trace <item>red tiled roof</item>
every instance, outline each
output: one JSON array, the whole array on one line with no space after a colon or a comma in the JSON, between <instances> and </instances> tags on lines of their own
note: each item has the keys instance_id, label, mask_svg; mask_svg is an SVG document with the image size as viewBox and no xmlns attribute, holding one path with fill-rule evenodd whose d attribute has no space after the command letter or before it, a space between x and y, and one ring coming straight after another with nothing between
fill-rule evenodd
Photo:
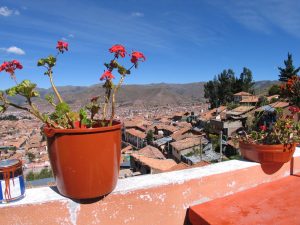
<instances>
[{"instance_id":1,"label":"red tiled roof","mask_svg":"<svg viewBox=\"0 0 300 225\"><path fill-rule=\"evenodd\" d=\"M165 159L165 157L160 150L152 146L149 145L145 146L145 147L141 149L136 152L138 155L142 155L149 158L160 159Z\"/></svg>"},{"instance_id":2,"label":"red tiled roof","mask_svg":"<svg viewBox=\"0 0 300 225\"><path fill-rule=\"evenodd\" d=\"M290 105L289 104L288 102L283 102L277 101L279 102L275 102L271 104L269 104L269 105L274 108L284 108Z\"/></svg>"},{"instance_id":3,"label":"red tiled roof","mask_svg":"<svg viewBox=\"0 0 300 225\"><path fill-rule=\"evenodd\" d=\"M255 96L252 96L248 97L240 101L240 103L255 103L259 101L259 97Z\"/></svg>"},{"instance_id":4,"label":"red tiled roof","mask_svg":"<svg viewBox=\"0 0 300 225\"><path fill-rule=\"evenodd\" d=\"M133 146L129 145L128 146L122 149L121 152L122 153L124 153L132 151L132 147Z\"/></svg>"},{"instance_id":5,"label":"red tiled roof","mask_svg":"<svg viewBox=\"0 0 300 225\"><path fill-rule=\"evenodd\" d=\"M236 108L235 108L230 111L227 112L227 114L234 115L241 115L250 111L256 107L253 106L240 106Z\"/></svg>"},{"instance_id":6,"label":"red tiled roof","mask_svg":"<svg viewBox=\"0 0 300 225\"><path fill-rule=\"evenodd\" d=\"M166 130L172 132L174 132L178 130L178 127L177 127L170 125L161 124L153 126L155 127L159 130Z\"/></svg>"},{"instance_id":7,"label":"red tiled roof","mask_svg":"<svg viewBox=\"0 0 300 225\"><path fill-rule=\"evenodd\" d=\"M239 93L235 93L234 96L251 96L253 95L247 92L237 92Z\"/></svg>"},{"instance_id":8,"label":"red tiled roof","mask_svg":"<svg viewBox=\"0 0 300 225\"><path fill-rule=\"evenodd\" d=\"M268 96L267 99L269 101L273 99L273 98L278 99L279 97L279 95L271 95L273 96Z\"/></svg>"},{"instance_id":9,"label":"red tiled roof","mask_svg":"<svg viewBox=\"0 0 300 225\"><path fill-rule=\"evenodd\" d=\"M126 133L128 133L134 136L138 137L142 139L146 138L146 134L145 133L135 129L126 129Z\"/></svg>"},{"instance_id":10,"label":"red tiled roof","mask_svg":"<svg viewBox=\"0 0 300 225\"><path fill-rule=\"evenodd\" d=\"M140 162L145 165L149 166L151 168L161 171L166 171L171 168L177 164L173 159L163 159L165 160L160 159L156 159L150 158L140 155L133 153L131 156L136 160Z\"/></svg>"},{"instance_id":11,"label":"red tiled roof","mask_svg":"<svg viewBox=\"0 0 300 225\"><path fill-rule=\"evenodd\" d=\"M194 137L188 138L174 142L170 143L170 145L174 148L179 151L196 146L200 144L200 138L203 138L199 136L198 137Z\"/></svg>"},{"instance_id":12,"label":"red tiled roof","mask_svg":"<svg viewBox=\"0 0 300 225\"><path fill-rule=\"evenodd\" d=\"M207 112L200 114L200 118L203 120L207 121L213 118L217 112L218 109L218 113L220 113L227 109L227 107L225 106L220 106L220 107L212 109L213 110L210 110Z\"/></svg>"},{"instance_id":13,"label":"red tiled roof","mask_svg":"<svg viewBox=\"0 0 300 225\"><path fill-rule=\"evenodd\" d=\"M171 135L172 139L177 141L183 139L185 137L184 134L191 130L189 127L184 127L186 128L182 128Z\"/></svg>"}]
</instances>

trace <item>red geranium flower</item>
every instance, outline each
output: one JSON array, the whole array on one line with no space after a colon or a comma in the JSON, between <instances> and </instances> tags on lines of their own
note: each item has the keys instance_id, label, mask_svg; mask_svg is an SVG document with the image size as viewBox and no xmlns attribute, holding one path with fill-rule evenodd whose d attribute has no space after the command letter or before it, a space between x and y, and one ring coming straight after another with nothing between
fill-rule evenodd
<instances>
[{"instance_id":1,"label":"red geranium flower","mask_svg":"<svg viewBox=\"0 0 300 225\"><path fill-rule=\"evenodd\" d=\"M125 57L126 51L124 46L117 44L113 46L108 50L112 53L115 53L115 57L118 58L119 56L119 55L123 58Z\"/></svg>"},{"instance_id":2,"label":"red geranium flower","mask_svg":"<svg viewBox=\"0 0 300 225\"><path fill-rule=\"evenodd\" d=\"M144 53L139 52L135 51L137 52L132 52L131 57L131 62L135 64L137 63L140 58L142 60L140 61L145 61L146 59L144 55L142 54Z\"/></svg>"},{"instance_id":3,"label":"red geranium flower","mask_svg":"<svg viewBox=\"0 0 300 225\"><path fill-rule=\"evenodd\" d=\"M264 125L262 125L259 127L262 131L266 131L267 129L268 128Z\"/></svg>"},{"instance_id":4,"label":"red geranium flower","mask_svg":"<svg viewBox=\"0 0 300 225\"><path fill-rule=\"evenodd\" d=\"M300 112L300 111L299 107L295 106L291 106L290 105L289 110L292 114L296 114L294 113Z\"/></svg>"},{"instance_id":5,"label":"red geranium flower","mask_svg":"<svg viewBox=\"0 0 300 225\"><path fill-rule=\"evenodd\" d=\"M4 70L7 72L11 74L13 74L16 69L22 69L23 67L20 63L20 62L16 60L14 60L7 62L3 62L3 63L0 67L0 72Z\"/></svg>"},{"instance_id":6,"label":"red geranium flower","mask_svg":"<svg viewBox=\"0 0 300 225\"><path fill-rule=\"evenodd\" d=\"M289 123L288 125L287 123L286 128L288 128L288 129L292 127Z\"/></svg>"},{"instance_id":7,"label":"red geranium flower","mask_svg":"<svg viewBox=\"0 0 300 225\"><path fill-rule=\"evenodd\" d=\"M64 50L68 51L68 43L60 40L60 41L57 42L57 44L56 48L62 53L64 52Z\"/></svg>"},{"instance_id":8,"label":"red geranium flower","mask_svg":"<svg viewBox=\"0 0 300 225\"><path fill-rule=\"evenodd\" d=\"M101 81L105 79L109 80L115 78L113 74L112 75L111 71L108 70L104 72L100 78Z\"/></svg>"}]
</instances>

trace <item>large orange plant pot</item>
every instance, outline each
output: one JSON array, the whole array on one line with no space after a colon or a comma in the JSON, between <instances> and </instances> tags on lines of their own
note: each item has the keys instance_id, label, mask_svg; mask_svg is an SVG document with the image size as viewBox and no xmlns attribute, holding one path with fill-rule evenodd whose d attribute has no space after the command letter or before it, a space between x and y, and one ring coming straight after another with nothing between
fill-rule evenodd
<instances>
[{"instance_id":1,"label":"large orange plant pot","mask_svg":"<svg viewBox=\"0 0 300 225\"><path fill-rule=\"evenodd\" d=\"M241 153L242 156L247 159L253 161L263 164L266 163L285 163L289 161L292 157L295 150L296 144L289 144L285 145L281 144L275 145L269 145L257 144L240 142L239 144Z\"/></svg>"},{"instance_id":2,"label":"large orange plant pot","mask_svg":"<svg viewBox=\"0 0 300 225\"><path fill-rule=\"evenodd\" d=\"M47 138L48 146L48 152L53 172L59 192L66 197L77 199L84 199L100 197L109 193L115 188L118 178L120 164L121 132L121 125L119 122L115 122L112 126L108 127L73 129L54 129L45 127L44 132Z\"/></svg>"}]
</instances>

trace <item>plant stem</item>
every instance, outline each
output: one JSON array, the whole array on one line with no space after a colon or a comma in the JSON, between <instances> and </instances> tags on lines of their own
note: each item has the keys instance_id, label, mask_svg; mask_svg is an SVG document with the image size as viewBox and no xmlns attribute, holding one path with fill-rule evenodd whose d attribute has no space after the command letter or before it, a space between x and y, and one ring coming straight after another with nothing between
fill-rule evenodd
<instances>
[{"instance_id":1,"label":"plant stem","mask_svg":"<svg viewBox=\"0 0 300 225\"><path fill-rule=\"evenodd\" d=\"M58 99L61 104L63 101L63 100L58 91L55 85L54 84L53 80L52 71L50 67L49 70L49 75L50 81L52 88Z\"/></svg>"},{"instance_id":2,"label":"plant stem","mask_svg":"<svg viewBox=\"0 0 300 225\"><path fill-rule=\"evenodd\" d=\"M14 81L16 84L17 86L18 84L18 83L16 79L16 77L14 73L13 74L12 72L11 77Z\"/></svg>"},{"instance_id":3,"label":"plant stem","mask_svg":"<svg viewBox=\"0 0 300 225\"><path fill-rule=\"evenodd\" d=\"M106 113L107 106L109 102L109 99L107 95L105 97L105 102L103 108L103 112L102 121L105 121L106 120L106 116L107 112Z\"/></svg>"},{"instance_id":4,"label":"plant stem","mask_svg":"<svg viewBox=\"0 0 300 225\"><path fill-rule=\"evenodd\" d=\"M121 86L125 78L125 74L124 76L123 74L117 86L114 88L112 96L112 108L110 122L109 121L109 126L111 126L115 115L115 96L117 92Z\"/></svg>"},{"instance_id":5,"label":"plant stem","mask_svg":"<svg viewBox=\"0 0 300 225\"><path fill-rule=\"evenodd\" d=\"M52 71L50 67L48 70L49 71L49 75L50 81L52 88L56 95L60 103L63 103L63 100L56 87L54 84L53 80ZM67 114L66 112L66 116L68 120L68 122L72 128L75 128L74 124L73 123L73 122L69 116L68 112Z\"/></svg>"}]
</instances>

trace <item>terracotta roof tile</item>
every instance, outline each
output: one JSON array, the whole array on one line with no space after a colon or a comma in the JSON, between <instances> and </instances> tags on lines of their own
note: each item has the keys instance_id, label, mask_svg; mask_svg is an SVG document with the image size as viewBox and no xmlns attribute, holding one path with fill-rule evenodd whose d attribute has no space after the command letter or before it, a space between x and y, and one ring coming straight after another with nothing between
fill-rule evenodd
<instances>
[{"instance_id":1,"label":"terracotta roof tile","mask_svg":"<svg viewBox=\"0 0 300 225\"><path fill-rule=\"evenodd\" d=\"M149 158L160 159L166 159L165 157L160 150L152 146L148 145L143 148L137 151L136 154L145 156Z\"/></svg>"},{"instance_id":2,"label":"terracotta roof tile","mask_svg":"<svg viewBox=\"0 0 300 225\"><path fill-rule=\"evenodd\" d=\"M239 93L235 93L234 96L251 96L253 95L247 92L237 92Z\"/></svg>"},{"instance_id":3,"label":"terracotta roof tile","mask_svg":"<svg viewBox=\"0 0 300 225\"><path fill-rule=\"evenodd\" d=\"M171 168L177 164L173 159L163 159L165 160L149 158L144 156L140 155L134 153L134 154L131 155L134 159L140 162L145 165L149 166L151 168L161 171L166 171Z\"/></svg>"},{"instance_id":4,"label":"terracotta roof tile","mask_svg":"<svg viewBox=\"0 0 300 225\"><path fill-rule=\"evenodd\" d=\"M283 102L277 101L279 102L275 102L271 104L269 104L269 105L274 108L284 108L290 105L289 104L288 102Z\"/></svg>"},{"instance_id":5,"label":"terracotta roof tile","mask_svg":"<svg viewBox=\"0 0 300 225\"><path fill-rule=\"evenodd\" d=\"M174 142L170 143L170 145L174 148L179 151L184 150L188 148L190 148L195 146L200 145L200 138L202 138L204 144L204 142L203 137L197 136L199 137L194 137L188 138Z\"/></svg>"},{"instance_id":6,"label":"terracotta roof tile","mask_svg":"<svg viewBox=\"0 0 300 225\"><path fill-rule=\"evenodd\" d=\"M259 97L255 96L252 96L248 97L240 101L240 103L255 103L259 101Z\"/></svg>"},{"instance_id":7,"label":"terracotta roof tile","mask_svg":"<svg viewBox=\"0 0 300 225\"><path fill-rule=\"evenodd\" d=\"M255 108L254 106L240 106L238 107L233 109L227 112L227 114L234 115L240 115L248 112Z\"/></svg>"},{"instance_id":8,"label":"terracotta roof tile","mask_svg":"<svg viewBox=\"0 0 300 225\"><path fill-rule=\"evenodd\" d=\"M134 136L138 137L142 139L145 139L146 138L146 134L145 133L135 129L126 129L126 132Z\"/></svg>"}]
</instances>

